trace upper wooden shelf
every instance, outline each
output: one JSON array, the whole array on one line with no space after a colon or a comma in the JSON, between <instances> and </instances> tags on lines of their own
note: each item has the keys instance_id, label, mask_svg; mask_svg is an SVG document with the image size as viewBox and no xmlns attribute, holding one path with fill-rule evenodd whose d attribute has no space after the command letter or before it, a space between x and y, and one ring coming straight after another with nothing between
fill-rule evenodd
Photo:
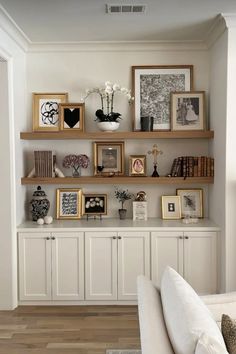
<instances>
[{"instance_id":1,"label":"upper wooden shelf","mask_svg":"<svg viewBox=\"0 0 236 354\"><path fill-rule=\"evenodd\" d=\"M131 131L125 132L87 132L81 133L68 131L50 132L20 132L20 138L26 140L52 140L77 139L100 140L111 140L134 139L180 139L203 138L208 139L214 137L214 131L162 131L144 132L140 131L130 132Z\"/></svg>"},{"instance_id":2,"label":"upper wooden shelf","mask_svg":"<svg viewBox=\"0 0 236 354\"><path fill-rule=\"evenodd\" d=\"M141 185L150 184L154 185L163 184L210 184L214 182L214 177L186 177L188 178L180 177L141 177L119 176L108 177L92 176L83 176L78 178L70 177L58 178L41 178L37 177L33 178L28 178L26 177L21 179L21 183L26 185L27 184L33 185L40 184L54 184L67 185L96 184L143 184Z\"/></svg>"}]
</instances>

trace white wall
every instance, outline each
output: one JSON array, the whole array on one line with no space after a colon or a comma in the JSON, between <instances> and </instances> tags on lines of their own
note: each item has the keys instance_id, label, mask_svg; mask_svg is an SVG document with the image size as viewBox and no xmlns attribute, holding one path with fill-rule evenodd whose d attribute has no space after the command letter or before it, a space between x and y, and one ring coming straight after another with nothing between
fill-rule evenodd
<instances>
[{"instance_id":1,"label":"white wall","mask_svg":"<svg viewBox=\"0 0 236 354\"><path fill-rule=\"evenodd\" d=\"M0 55L6 62L0 63L0 118L1 122L0 139L0 159L1 163L0 192L1 197L0 212L1 227L0 240L0 309L11 309L17 306L17 249L16 226L22 220L24 212L22 207L24 202L24 188L21 187L19 181L22 174L22 149L19 138L19 131L24 128L25 117L24 112L25 98L25 53L5 31L1 27L0 32ZM0 11L0 20L3 27L4 21Z\"/></svg>"},{"instance_id":2,"label":"white wall","mask_svg":"<svg viewBox=\"0 0 236 354\"><path fill-rule=\"evenodd\" d=\"M208 52L197 48L186 50L145 50L145 46L139 50L127 50L107 48L101 50L98 45L92 50L82 50L56 49L50 48L50 52L37 50L28 54L27 61L27 75L28 89L27 100L28 104L27 117L27 126L30 130L32 126L32 92L69 92L69 102L79 102L86 89L101 85L107 80L118 83L123 86L131 88L131 65L161 65L194 64L194 89L199 90L204 90L208 92L208 75L209 71ZM208 140L158 140L157 145L164 152L158 159L158 170L161 175L166 175L170 170L174 157L185 155L208 155ZM64 156L69 153L86 153L92 158L92 141L71 141L43 141L23 142L25 155L28 162L25 168L25 175L32 166L33 150L40 149L52 149L56 151L58 164L62 168L61 162ZM131 192L136 193L140 190L146 190L148 197L148 217L161 217L160 196L166 194L176 194L176 188L185 186L150 186L132 185L127 187ZM118 203L114 197L114 186L107 185L103 186L81 186L84 192L103 192L108 193L108 217L117 216ZM135 154L146 154L157 141L146 140L142 141L126 141L126 172L128 172L128 155ZM115 110L122 113L121 130L131 130L132 123L131 110L123 96L119 96L115 101ZM86 115L85 120L86 130L92 131L97 130L94 120L94 114L100 103L99 98L94 95L89 97L86 102ZM55 189L61 186L44 186L52 205L50 213L55 215ZM203 186L205 194L205 215L208 216L207 186ZM33 187L28 187L26 209L28 211L28 203L32 195ZM148 155L148 175L152 174L152 160ZM88 170L82 170L83 175L92 174L92 167ZM203 187L198 185L191 185L188 187ZM70 171L63 170L67 175ZM129 211L129 218L133 214ZM127 206L132 206L128 201Z\"/></svg>"}]
</instances>

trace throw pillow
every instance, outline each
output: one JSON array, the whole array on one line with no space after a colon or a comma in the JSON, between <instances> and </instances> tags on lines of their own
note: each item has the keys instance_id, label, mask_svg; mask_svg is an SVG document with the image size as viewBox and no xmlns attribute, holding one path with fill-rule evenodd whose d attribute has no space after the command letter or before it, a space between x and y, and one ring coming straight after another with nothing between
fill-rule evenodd
<instances>
[{"instance_id":1,"label":"throw pillow","mask_svg":"<svg viewBox=\"0 0 236 354\"><path fill-rule=\"evenodd\" d=\"M209 336L205 333L203 333L200 337L199 339L196 347L195 354L226 354L228 353L222 345L214 338Z\"/></svg>"},{"instance_id":2,"label":"throw pillow","mask_svg":"<svg viewBox=\"0 0 236 354\"><path fill-rule=\"evenodd\" d=\"M221 332L207 307L192 288L174 269L167 267L163 275L161 282L161 297L165 321L168 333L175 353L178 354L194 354L198 340L202 333L206 333L217 341L226 350L225 344Z\"/></svg>"},{"instance_id":3,"label":"throw pillow","mask_svg":"<svg viewBox=\"0 0 236 354\"><path fill-rule=\"evenodd\" d=\"M230 318L231 317L223 313L222 317L221 326L222 332L225 342L227 349L230 354L236 354L236 321Z\"/></svg>"}]
</instances>

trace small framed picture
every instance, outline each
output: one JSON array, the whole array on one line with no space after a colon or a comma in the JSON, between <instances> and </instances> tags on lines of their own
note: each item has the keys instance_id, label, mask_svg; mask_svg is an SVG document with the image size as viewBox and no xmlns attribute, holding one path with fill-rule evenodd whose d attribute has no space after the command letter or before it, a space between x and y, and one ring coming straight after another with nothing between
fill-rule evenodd
<instances>
[{"instance_id":1,"label":"small framed picture","mask_svg":"<svg viewBox=\"0 0 236 354\"><path fill-rule=\"evenodd\" d=\"M67 188L69 189L57 189L56 200L56 207L57 219L80 219L81 217L82 205L82 190L80 189L73 189Z\"/></svg>"},{"instance_id":2,"label":"small framed picture","mask_svg":"<svg viewBox=\"0 0 236 354\"><path fill-rule=\"evenodd\" d=\"M196 92L179 92L171 93L171 131L186 130L206 130L205 113L205 91L198 91Z\"/></svg>"},{"instance_id":3,"label":"small framed picture","mask_svg":"<svg viewBox=\"0 0 236 354\"><path fill-rule=\"evenodd\" d=\"M147 202L145 201L133 201L133 220L147 220Z\"/></svg>"},{"instance_id":4,"label":"small framed picture","mask_svg":"<svg viewBox=\"0 0 236 354\"><path fill-rule=\"evenodd\" d=\"M106 215L107 213L107 195L105 194L84 194L83 197L83 215Z\"/></svg>"},{"instance_id":5,"label":"small framed picture","mask_svg":"<svg viewBox=\"0 0 236 354\"><path fill-rule=\"evenodd\" d=\"M193 89L193 65L167 65L161 66L151 65L149 66L132 66L132 89L135 100L133 107L133 130L136 131L141 129L141 117L148 117L153 119L153 130L170 130L170 92L176 92L189 91Z\"/></svg>"},{"instance_id":6,"label":"small framed picture","mask_svg":"<svg viewBox=\"0 0 236 354\"><path fill-rule=\"evenodd\" d=\"M84 128L84 107L85 107L84 103L61 103L59 106L60 129L60 130L75 131L79 131L83 132Z\"/></svg>"},{"instance_id":7,"label":"small framed picture","mask_svg":"<svg viewBox=\"0 0 236 354\"><path fill-rule=\"evenodd\" d=\"M180 196L162 196L162 218L165 219L180 219L181 217L181 209Z\"/></svg>"},{"instance_id":8,"label":"small framed picture","mask_svg":"<svg viewBox=\"0 0 236 354\"><path fill-rule=\"evenodd\" d=\"M181 208L181 216L184 217L188 216L191 217L198 218L202 218L203 216L203 190L201 189L177 189L176 192L177 195L180 196Z\"/></svg>"},{"instance_id":9,"label":"small framed picture","mask_svg":"<svg viewBox=\"0 0 236 354\"><path fill-rule=\"evenodd\" d=\"M124 175L124 142L113 142L115 141L109 142L94 142L94 175L98 175L102 174L106 176L107 175Z\"/></svg>"},{"instance_id":10,"label":"small framed picture","mask_svg":"<svg viewBox=\"0 0 236 354\"><path fill-rule=\"evenodd\" d=\"M68 98L68 93L33 93L33 131L59 131L59 104L67 102Z\"/></svg>"},{"instance_id":11,"label":"small framed picture","mask_svg":"<svg viewBox=\"0 0 236 354\"><path fill-rule=\"evenodd\" d=\"M133 155L129 156L129 175L132 176L146 176L146 155Z\"/></svg>"}]
</instances>

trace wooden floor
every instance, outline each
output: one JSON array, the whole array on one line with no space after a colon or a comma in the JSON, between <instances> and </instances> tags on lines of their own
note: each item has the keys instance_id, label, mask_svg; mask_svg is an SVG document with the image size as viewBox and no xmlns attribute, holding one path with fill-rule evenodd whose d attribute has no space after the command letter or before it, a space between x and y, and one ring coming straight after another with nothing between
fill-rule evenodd
<instances>
[{"instance_id":1,"label":"wooden floor","mask_svg":"<svg viewBox=\"0 0 236 354\"><path fill-rule=\"evenodd\" d=\"M137 311L137 306L42 306L38 307L34 306L21 306L13 311L0 311L0 354L74 354L104 354L108 348L115 349L140 349L140 344Z\"/></svg>"}]
</instances>

